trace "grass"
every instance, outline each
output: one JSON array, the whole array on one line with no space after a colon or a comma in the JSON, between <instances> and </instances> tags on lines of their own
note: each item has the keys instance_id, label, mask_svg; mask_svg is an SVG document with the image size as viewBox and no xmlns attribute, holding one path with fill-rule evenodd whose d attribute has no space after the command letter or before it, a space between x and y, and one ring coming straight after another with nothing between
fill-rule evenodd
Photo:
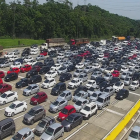
<instances>
[{"instance_id":1,"label":"grass","mask_svg":"<svg viewBox=\"0 0 140 140\"><path fill-rule=\"evenodd\" d=\"M4 46L2 47L7 48L22 47L31 46L33 44L38 44L38 45L43 43L46 41L44 40L40 40L26 39L0 39L0 46Z\"/></svg>"}]
</instances>

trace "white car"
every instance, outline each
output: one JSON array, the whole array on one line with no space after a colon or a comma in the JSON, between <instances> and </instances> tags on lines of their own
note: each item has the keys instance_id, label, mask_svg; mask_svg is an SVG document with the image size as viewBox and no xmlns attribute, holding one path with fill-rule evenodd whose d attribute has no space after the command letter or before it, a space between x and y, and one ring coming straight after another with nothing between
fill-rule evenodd
<instances>
[{"instance_id":1,"label":"white car","mask_svg":"<svg viewBox=\"0 0 140 140\"><path fill-rule=\"evenodd\" d=\"M10 106L5 108L5 116L11 116L12 117L16 114L21 112L25 112L27 108L27 103L23 101L24 102L20 101L16 101L14 102L10 105Z\"/></svg>"},{"instance_id":2,"label":"white car","mask_svg":"<svg viewBox=\"0 0 140 140\"><path fill-rule=\"evenodd\" d=\"M55 65L51 67L52 72L53 71L56 71L61 67L63 66L59 64L55 64Z\"/></svg>"},{"instance_id":3,"label":"white car","mask_svg":"<svg viewBox=\"0 0 140 140\"><path fill-rule=\"evenodd\" d=\"M39 48L38 47L35 47L31 48L31 52L33 49L35 51L39 51Z\"/></svg>"},{"instance_id":4,"label":"white car","mask_svg":"<svg viewBox=\"0 0 140 140\"><path fill-rule=\"evenodd\" d=\"M14 52L10 52L4 55L5 58L10 58L16 55L15 54Z\"/></svg>"},{"instance_id":5,"label":"white car","mask_svg":"<svg viewBox=\"0 0 140 140\"><path fill-rule=\"evenodd\" d=\"M38 54L38 50L31 50L30 53L31 55L35 55Z\"/></svg>"},{"instance_id":6,"label":"white car","mask_svg":"<svg viewBox=\"0 0 140 140\"><path fill-rule=\"evenodd\" d=\"M11 62L19 58L17 57L19 56L15 55L9 58L10 63Z\"/></svg>"},{"instance_id":7,"label":"white car","mask_svg":"<svg viewBox=\"0 0 140 140\"><path fill-rule=\"evenodd\" d=\"M108 67L104 72L107 74L112 73L114 70L114 68L110 67Z\"/></svg>"},{"instance_id":8,"label":"white car","mask_svg":"<svg viewBox=\"0 0 140 140\"><path fill-rule=\"evenodd\" d=\"M26 63L30 61L34 59L33 58L32 56L27 56L24 60L25 64Z\"/></svg>"},{"instance_id":9,"label":"white car","mask_svg":"<svg viewBox=\"0 0 140 140\"><path fill-rule=\"evenodd\" d=\"M97 113L98 108L96 102L92 102L87 104L86 105L82 110L81 108L80 112L83 116L83 118L88 119L93 115Z\"/></svg>"},{"instance_id":10,"label":"white car","mask_svg":"<svg viewBox=\"0 0 140 140\"><path fill-rule=\"evenodd\" d=\"M139 81L132 81L132 82L129 87L130 90L135 90L139 88Z\"/></svg>"},{"instance_id":11,"label":"white car","mask_svg":"<svg viewBox=\"0 0 140 140\"><path fill-rule=\"evenodd\" d=\"M63 54L59 53L57 57L58 58L64 58L66 56Z\"/></svg>"},{"instance_id":12,"label":"white car","mask_svg":"<svg viewBox=\"0 0 140 140\"><path fill-rule=\"evenodd\" d=\"M57 83L56 82L54 78L49 78L47 79L42 83L41 87L44 88L48 88L53 86Z\"/></svg>"},{"instance_id":13,"label":"white car","mask_svg":"<svg viewBox=\"0 0 140 140\"><path fill-rule=\"evenodd\" d=\"M33 65L37 63L37 61L35 60L31 60L27 62L27 64L32 66Z\"/></svg>"},{"instance_id":14,"label":"white car","mask_svg":"<svg viewBox=\"0 0 140 140\"><path fill-rule=\"evenodd\" d=\"M86 86L89 90L90 87L97 88L98 88L98 85L97 85L95 80L88 80L88 84L87 82Z\"/></svg>"},{"instance_id":15,"label":"white car","mask_svg":"<svg viewBox=\"0 0 140 140\"><path fill-rule=\"evenodd\" d=\"M73 89L74 88L75 88L81 85L82 83L78 78L74 78L70 83L69 81L68 87Z\"/></svg>"},{"instance_id":16,"label":"white car","mask_svg":"<svg viewBox=\"0 0 140 140\"><path fill-rule=\"evenodd\" d=\"M58 75L57 71L53 71L51 70L45 74L45 77L48 78L53 78L57 76Z\"/></svg>"},{"instance_id":17,"label":"white car","mask_svg":"<svg viewBox=\"0 0 140 140\"><path fill-rule=\"evenodd\" d=\"M16 68L14 67L18 68L21 68L22 66L23 65L19 62L13 62L15 63L10 66L12 68Z\"/></svg>"},{"instance_id":18,"label":"white car","mask_svg":"<svg viewBox=\"0 0 140 140\"><path fill-rule=\"evenodd\" d=\"M130 69L125 66L122 67L120 72L126 72Z\"/></svg>"},{"instance_id":19,"label":"white car","mask_svg":"<svg viewBox=\"0 0 140 140\"><path fill-rule=\"evenodd\" d=\"M93 69L99 69L101 66L97 63L95 63L92 65Z\"/></svg>"},{"instance_id":20,"label":"white car","mask_svg":"<svg viewBox=\"0 0 140 140\"><path fill-rule=\"evenodd\" d=\"M84 64L82 63L78 63L75 67L78 69L82 69L84 66Z\"/></svg>"},{"instance_id":21,"label":"white car","mask_svg":"<svg viewBox=\"0 0 140 140\"><path fill-rule=\"evenodd\" d=\"M0 104L5 104L9 102L14 101L18 99L18 95L17 92L9 91L8 91L4 93L0 96Z\"/></svg>"},{"instance_id":22,"label":"white car","mask_svg":"<svg viewBox=\"0 0 140 140\"><path fill-rule=\"evenodd\" d=\"M129 70L130 68L133 69L137 66L133 63L132 62L129 66Z\"/></svg>"},{"instance_id":23,"label":"white car","mask_svg":"<svg viewBox=\"0 0 140 140\"><path fill-rule=\"evenodd\" d=\"M113 90L114 88L115 92L117 92L124 88L124 82L118 81L120 82L118 82L113 85Z\"/></svg>"}]
</instances>

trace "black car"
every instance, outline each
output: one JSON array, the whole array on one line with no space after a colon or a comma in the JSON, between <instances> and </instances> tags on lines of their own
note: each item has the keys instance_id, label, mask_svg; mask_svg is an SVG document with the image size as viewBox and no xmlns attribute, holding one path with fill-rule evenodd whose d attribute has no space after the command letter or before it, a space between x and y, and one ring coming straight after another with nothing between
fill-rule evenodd
<instances>
[{"instance_id":1,"label":"black car","mask_svg":"<svg viewBox=\"0 0 140 140\"><path fill-rule=\"evenodd\" d=\"M24 62L22 58L19 58L13 61L15 62L12 63L19 62L22 64L24 63L22 62Z\"/></svg>"},{"instance_id":2,"label":"black car","mask_svg":"<svg viewBox=\"0 0 140 140\"><path fill-rule=\"evenodd\" d=\"M46 74L50 69L50 67L46 66L45 66L41 68L39 72L39 74Z\"/></svg>"},{"instance_id":3,"label":"black car","mask_svg":"<svg viewBox=\"0 0 140 140\"><path fill-rule=\"evenodd\" d=\"M140 79L140 73L136 72L135 72L132 78L133 81L138 80Z\"/></svg>"},{"instance_id":4,"label":"black car","mask_svg":"<svg viewBox=\"0 0 140 140\"><path fill-rule=\"evenodd\" d=\"M71 65L67 67L67 71L70 72L75 70L75 65Z\"/></svg>"},{"instance_id":5,"label":"black car","mask_svg":"<svg viewBox=\"0 0 140 140\"><path fill-rule=\"evenodd\" d=\"M119 100L122 100L128 97L129 95L129 91L125 89L121 89L117 94L116 92L116 97L115 98Z\"/></svg>"},{"instance_id":6,"label":"black car","mask_svg":"<svg viewBox=\"0 0 140 140\"><path fill-rule=\"evenodd\" d=\"M113 77L109 82L110 86L112 86L116 83L120 81L120 78L116 77Z\"/></svg>"},{"instance_id":7,"label":"black car","mask_svg":"<svg viewBox=\"0 0 140 140\"><path fill-rule=\"evenodd\" d=\"M57 57L57 52L55 51L51 51L48 53L50 57Z\"/></svg>"},{"instance_id":8,"label":"black car","mask_svg":"<svg viewBox=\"0 0 140 140\"><path fill-rule=\"evenodd\" d=\"M42 81L42 77L39 75L36 75L32 76L29 80L30 85L31 84L38 83Z\"/></svg>"},{"instance_id":9,"label":"black car","mask_svg":"<svg viewBox=\"0 0 140 140\"><path fill-rule=\"evenodd\" d=\"M74 96L80 91L85 91L86 93L87 89L85 86L79 86L74 92L73 96Z\"/></svg>"},{"instance_id":10,"label":"black car","mask_svg":"<svg viewBox=\"0 0 140 140\"><path fill-rule=\"evenodd\" d=\"M107 81L103 81L103 82L99 84L100 91L103 91L105 89L107 89L105 88L110 86L110 85Z\"/></svg>"},{"instance_id":11,"label":"black car","mask_svg":"<svg viewBox=\"0 0 140 140\"><path fill-rule=\"evenodd\" d=\"M15 87L17 88L21 88L27 86L28 86L29 80L26 78L21 79L19 82L16 83Z\"/></svg>"},{"instance_id":12,"label":"black car","mask_svg":"<svg viewBox=\"0 0 140 140\"><path fill-rule=\"evenodd\" d=\"M41 68L45 65L41 62L37 62L33 65L33 69L35 66L39 66Z\"/></svg>"},{"instance_id":13,"label":"black car","mask_svg":"<svg viewBox=\"0 0 140 140\"><path fill-rule=\"evenodd\" d=\"M102 77L97 77L95 80L97 85L101 84L104 80L105 81L106 80Z\"/></svg>"},{"instance_id":14,"label":"black car","mask_svg":"<svg viewBox=\"0 0 140 140\"><path fill-rule=\"evenodd\" d=\"M38 75L38 71L35 69L30 70L26 75L26 78L30 78L31 76Z\"/></svg>"},{"instance_id":15,"label":"black car","mask_svg":"<svg viewBox=\"0 0 140 140\"><path fill-rule=\"evenodd\" d=\"M59 79L59 81L64 82L71 79L72 77L73 76L69 73L65 73L61 74L61 75Z\"/></svg>"},{"instance_id":16,"label":"black car","mask_svg":"<svg viewBox=\"0 0 140 140\"><path fill-rule=\"evenodd\" d=\"M58 83L53 87L51 91L51 95L57 96L58 95L63 91L66 90L66 84L61 82L59 83Z\"/></svg>"},{"instance_id":17,"label":"black car","mask_svg":"<svg viewBox=\"0 0 140 140\"><path fill-rule=\"evenodd\" d=\"M4 79L4 81L8 82L18 79L18 74L16 73L9 73L11 74L7 74Z\"/></svg>"},{"instance_id":18,"label":"black car","mask_svg":"<svg viewBox=\"0 0 140 140\"><path fill-rule=\"evenodd\" d=\"M61 122L61 125L64 127L64 131L70 131L77 126L81 124L82 124L83 118L83 116L79 113L73 113L69 115L66 119Z\"/></svg>"},{"instance_id":19,"label":"black car","mask_svg":"<svg viewBox=\"0 0 140 140\"><path fill-rule=\"evenodd\" d=\"M44 65L46 65L50 63L54 64L54 60L50 57L47 57L44 61Z\"/></svg>"}]
</instances>

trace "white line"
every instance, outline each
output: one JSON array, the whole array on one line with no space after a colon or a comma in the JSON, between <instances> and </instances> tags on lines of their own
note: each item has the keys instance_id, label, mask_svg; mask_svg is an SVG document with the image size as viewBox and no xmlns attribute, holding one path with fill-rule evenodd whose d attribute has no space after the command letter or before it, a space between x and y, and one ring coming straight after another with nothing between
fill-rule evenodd
<instances>
[{"instance_id":1,"label":"white line","mask_svg":"<svg viewBox=\"0 0 140 140\"><path fill-rule=\"evenodd\" d=\"M24 116L24 114L15 118L13 119L15 120L23 116Z\"/></svg>"},{"instance_id":2,"label":"white line","mask_svg":"<svg viewBox=\"0 0 140 140\"><path fill-rule=\"evenodd\" d=\"M140 94L139 94L132 92L128 92L135 95L140 96Z\"/></svg>"},{"instance_id":3,"label":"white line","mask_svg":"<svg viewBox=\"0 0 140 140\"><path fill-rule=\"evenodd\" d=\"M29 100L31 98L26 98L28 99L23 100L23 102Z\"/></svg>"},{"instance_id":4,"label":"white line","mask_svg":"<svg viewBox=\"0 0 140 140\"><path fill-rule=\"evenodd\" d=\"M57 116L54 116L55 119L58 115L55 115Z\"/></svg>"},{"instance_id":5,"label":"white line","mask_svg":"<svg viewBox=\"0 0 140 140\"><path fill-rule=\"evenodd\" d=\"M19 76L17 77L24 78L26 77Z\"/></svg>"},{"instance_id":6,"label":"white line","mask_svg":"<svg viewBox=\"0 0 140 140\"><path fill-rule=\"evenodd\" d=\"M5 108L1 108L0 110L4 110L6 107Z\"/></svg>"},{"instance_id":7,"label":"white line","mask_svg":"<svg viewBox=\"0 0 140 140\"><path fill-rule=\"evenodd\" d=\"M66 138L63 140L68 140L69 139L78 132L86 126L89 124L87 123L85 124L81 127L78 129L76 130L78 131L76 131L70 135Z\"/></svg>"},{"instance_id":8,"label":"white line","mask_svg":"<svg viewBox=\"0 0 140 140\"><path fill-rule=\"evenodd\" d=\"M119 116L123 116L125 115L118 112L108 109L105 110L114 114L121 115Z\"/></svg>"}]
</instances>

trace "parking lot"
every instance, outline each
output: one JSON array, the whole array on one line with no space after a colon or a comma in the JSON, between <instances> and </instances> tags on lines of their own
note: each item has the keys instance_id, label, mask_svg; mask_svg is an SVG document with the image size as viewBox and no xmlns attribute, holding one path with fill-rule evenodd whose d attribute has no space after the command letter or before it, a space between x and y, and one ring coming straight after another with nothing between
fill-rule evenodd
<instances>
[{"instance_id":1,"label":"parking lot","mask_svg":"<svg viewBox=\"0 0 140 140\"><path fill-rule=\"evenodd\" d=\"M140 89L135 90L137 91L130 91L129 94L128 98L127 98L123 100L116 100L115 97L115 93L111 98L111 104L103 109L104 110L98 110L97 114L93 116L88 120L84 120L81 125L73 129L69 132L65 132L63 137L59 138L61 139L70 140L74 139L77 140L81 139L82 140L89 140L93 139L96 140L100 140L106 136L111 130L127 113L139 99L140 97ZM26 73L20 73L17 80L15 80L11 82L4 82L10 84L12 87L12 91L17 91L18 95L18 100L26 102L28 107L26 111L15 115L13 118L15 122L16 126L16 132L25 127L30 127L33 131L34 129L38 123L39 122L37 122L32 125L26 125L22 122L24 114L30 110L30 109L34 106L30 104L30 100L33 95L29 96L23 96L23 92L24 88L19 89L15 88L15 84L21 79L25 77ZM44 89L40 88L40 91L44 91L48 96L48 100L45 102L40 104L46 109L46 113L48 116L52 116L57 119L58 113L51 113L48 111L50 103L56 100L58 96L54 96L50 95L51 89L53 88ZM1 105L0 108L0 119L2 120L6 118L4 114L5 110L5 108L11 104L12 103L7 103L9 104ZM0 71L4 71L6 74L9 69L8 67L6 68L0 68ZM57 84L59 81L59 76L58 75L55 79ZM69 106L75 104L71 101L68 102ZM9 140L13 136L8 136L10 137L5 138L5 140ZM35 140L39 140L39 136L35 136ZM91 75L92 74L88 74L88 79L90 79ZM44 75L42 75L42 82L44 81ZM66 83L67 87L70 81L67 81ZM8 52L12 51L14 49L9 49ZM31 55L35 58L36 58L37 55ZM23 48L20 48L20 52L22 52ZM37 83L39 86L41 86L41 83ZM72 94L75 90L71 90ZM84 82L83 85L84 85L88 82ZM125 85L125 89L128 89L128 85L127 88ZM55 63L56 62L56 58L54 58Z\"/></svg>"}]
</instances>

